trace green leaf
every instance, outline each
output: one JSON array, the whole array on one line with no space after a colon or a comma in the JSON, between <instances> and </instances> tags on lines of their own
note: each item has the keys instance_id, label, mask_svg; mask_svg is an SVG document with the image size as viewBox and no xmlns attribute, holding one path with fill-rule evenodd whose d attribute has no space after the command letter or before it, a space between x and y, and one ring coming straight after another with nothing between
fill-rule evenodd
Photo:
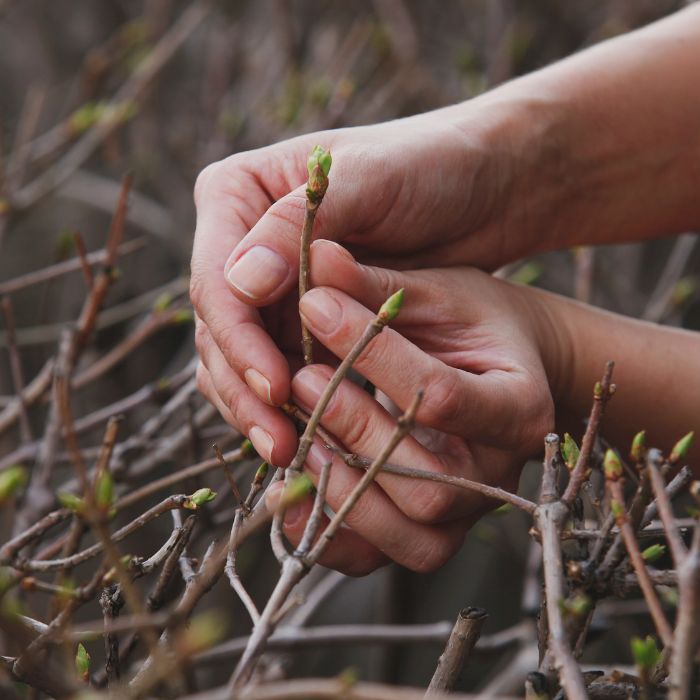
<instances>
[{"instance_id":1,"label":"green leaf","mask_svg":"<svg viewBox=\"0 0 700 700\"><path fill-rule=\"evenodd\" d=\"M75 660L76 669L80 678L85 682L89 681L91 658L85 647L82 643L79 643L77 649Z\"/></svg>"},{"instance_id":2,"label":"green leaf","mask_svg":"<svg viewBox=\"0 0 700 700\"><path fill-rule=\"evenodd\" d=\"M189 496L187 501L184 505L185 508L195 510L207 503L215 499L218 494L209 488L202 488L199 489Z\"/></svg>"},{"instance_id":3,"label":"green leaf","mask_svg":"<svg viewBox=\"0 0 700 700\"><path fill-rule=\"evenodd\" d=\"M661 653L657 647L655 639L648 635L644 640L637 637L632 638L631 643L631 648L634 660L637 667L644 672L648 672L653 670L659 662L661 658Z\"/></svg>"},{"instance_id":4,"label":"green leaf","mask_svg":"<svg viewBox=\"0 0 700 700\"><path fill-rule=\"evenodd\" d=\"M57 495L59 503L64 507L76 513L81 513L84 509L85 504L83 498L68 492L62 492Z\"/></svg>"},{"instance_id":5,"label":"green leaf","mask_svg":"<svg viewBox=\"0 0 700 700\"><path fill-rule=\"evenodd\" d=\"M661 544L653 544L642 551L642 556L645 562L649 563L653 563L657 561L665 554L666 550L666 546Z\"/></svg>"},{"instance_id":6,"label":"green leaf","mask_svg":"<svg viewBox=\"0 0 700 700\"><path fill-rule=\"evenodd\" d=\"M394 320L398 315L402 307L404 300L404 288L400 289L388 298L381 307L378 314L379 318L387 322Z\"/></svg>"},{"instance_id":7,"label":"green leaf","mask_svg":"<svg viewBox=\"0 0 700 700\"><path fill-rule=\"evenodd\" d=\"M319 204L324 196L329 184L328 177L332 162L332 158L330 153L317 144L312 151L307 161L308 179L306 191L307 197L311 203Z\"/></svg>"},{"instance_id":8,"label":"green leaf","mask_svg":"<svg viewBox=\"0 0 700 700\"><path fill-rule=\"evenodd\" d=\"M645 460L647 451L646 446L646 433L643 429L635 435L632 442L630 453L631 458L636 462L642 462Z\"/></svg>"},{"instance_id":9,"label":"green leaf","mask_svg":"<svg viewBox=\"0 0 700 700\"><path fill-rule=\"evenodd\" d=\"M103 510L108 510L112 505L114 501L114 481L110 471L104 471L98 476L95 488L95 497L97 506Z\"/></svg>"},{"instance_id":10,"label":"green leaf","mask_svg":"<svg viewBox=\"0 0 700 700\"><path fill-rule=\"evenodd\" d=\"M561 450L564 461L568 469L571 471L575 466L579 457L580 451L578 446L575 441L569 433L564 433L564 440L561 446Z\"/></svg>"},{"instance_id":11,"label":"green leaf","mask_svg":"<svg viewBox=\"0 0 700 700\"><path fill-rule=\"evenodd\" d=\"M281 503L285 507L298 502L309 494L313 488L313 483L306 474L302 474L288 482L282 492Z\"/></svg>"},{"instance_id":12,"label":"green leaf","mask_svg":"<svg viewBox=\"0 0 700 700\"><path fill-rule=\"evenodd\" d=\"M13 465L0 473L0 503L4 503L14 497L27 483L28 475L26 468L20 465Z\"/></svg>"},{"instance_id":13,"label":"green leaf","mask_svg":"<svg viewBox=\"0 0 700 700\"><path fill-rule=\"evenodd\" d=\"M603 466L606 479L613 481L615 481L621 478L623 473L622 465L618 456L612 449L608 449L605 454Z\"/></svg>"},{"instance_id":14,"label":"green leaf","mask_svg":"<svg viewBox=\"0 0 700 700\"><path fill-rule=\"evenodd\" d=\"M692 430L679 440L674 446L669 457L669 461L673 464L685 458L693 443L694 437L694 433Z\"/></svg>"}]
</instances>

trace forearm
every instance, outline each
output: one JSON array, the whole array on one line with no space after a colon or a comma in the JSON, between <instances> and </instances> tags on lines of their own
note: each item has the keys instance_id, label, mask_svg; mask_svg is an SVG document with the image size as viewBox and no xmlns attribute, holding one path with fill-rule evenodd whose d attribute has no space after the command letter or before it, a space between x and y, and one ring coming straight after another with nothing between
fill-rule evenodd
<instances>
[{"instance_id":1,"label":"forearm","mask_svg":"<svg viewBox=\"0 0 700 700\"><path fill-rule=\"evenodd\" d=\"M614 379L617 389L604 425L603 434L624 452L636 432L646 429L649 444L668 451L679 438L689 431L700 429L700 333L655 325L607 312L539 290L532 290L542 325L540 342L555 401L560 428L575 429L590 411L593 385L601 378L606 361L615 361Z\"/></svg>"},{"instance_id":2,"label":"forearm","mask_svg":"<svg viewBox=\"0 0 700 700\"><path fill-rule=\"evenodd\" d=\"M511 256L581 244L598 244L647 239L677 233L700 226L700 90L696 87L700 63L700 3L630 34L607 41L542 70L506 84L448 113L466 131L486 128L499 161L502 213L496 225Z\"/></svg>"}]
</instances>

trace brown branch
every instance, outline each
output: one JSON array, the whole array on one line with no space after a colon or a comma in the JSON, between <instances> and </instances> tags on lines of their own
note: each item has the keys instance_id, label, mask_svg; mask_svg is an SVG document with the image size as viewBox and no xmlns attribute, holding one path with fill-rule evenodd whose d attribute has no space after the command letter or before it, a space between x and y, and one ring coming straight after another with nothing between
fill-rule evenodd
<instances>
[{"instance_id":1,"label":"brown branch","mask_svg":"<svg viewBox=\"0 0 700 700\"><path fill-rule=\"evenodd\" d=\"M586 478L592 451L599 428L602 415L608 400L614 392L614 386L611 381L614 365L613 361L608 361L601 381L594 386L593 399L593 404L584 436L581 445L580 453L574 468L571 473L569 482L561 500L565 505L570 506L576 498Z\"/></svg>"},{"instance_id":2,"label":"brown branch","mask_svg":"<svg viewBox=\"0 0 700 700\"><path fill-rule=\"evenodd\" d=\"M633 528L624 509L624 497L621 481L608 480L608 486L613 504L619 504L612 507L620 509L620 514L616 520L633 568L637 576L641 589L660 638L665 646L670 646L672 639L673 633L665 615L647 570L636 539Z\"/></svg>"},{"instance_id":3,"label":"brown branch","mask_svg":"<svg viewBox=\"0 0 700 700\"><path fill-rule=\"evenodd\" d=\"M309 263L313 226L317 210L321 203L322 199L315 202L307 199L300 243L299 278L299 300L309 291L309 280L310 274ZM305 365L309 365L313 363L313 338L302 318L301 323L302 346L303 356Z\"/></svg>"},{"instance_id":4,"label":"brown branch","mask_svg":"<svg viewBox=\"0 0 700 700\"><path fill-rule=\"evenodd\" d=\"M492 486L460 477L391 464L385 464L380 471L410 478L422 479L450 485L479 493L483 495L512 505L534 516L537 506L533 502L497 487ZM358 468L367 469L371 463L369 459L353 453L347 453L334 449L348 466Z\"/></svg>"},{"instance_id":5,"label":"brown branch","mask_svg":"<svg viewBox=\"0 0 700 700\"><path fill-rule=\"evenodd\" d=\"M542 541L542 556L545 585L546 608L549 632L548 648L549 652L540 668L551 685L554 680L550 665L552 661L559 670L562 685L569 700L584 700L586 696L585 686L581 672L574 659L567 636L561 606L566 596L561 539L563 526L569 514L569 509L562 501L557 500L556 485L556 466L559 460L559 437L550 433L545 439L545 453L541 500L535 515Z\"/></svg>"},{"instance_id":6,"label":"brown branch","mask_svg":"<svg viewBox=\"0 0 700 700\"><path fill-rule=\"evenodd\" d=\"M74 244L77 252L81 270L87 289L91 290L94 283L94 277L92 269L90 265L84 240L80 232L76 231L73 234Z\"/></svg>"},{"instance_id":7,"label":"brown branch","mask_svg":"<svg viewBox=\"0 0 700 700\"><path fill-rule=\"evenodd\" d=\"M7 348L14 391L18 398L20 425L20 434L23 442L28 442L32 440L32 435L24 393L25 389L25 383L21 360L17 345L15 320L11 301L8 296L3 296L0 302L7 338Z\"/></svg>"},{"instance_id":8,"label":"brown branch","mask_svg":"<svg viewBox=\"0 0 700 700\"><path fill-rule=\"evenodd\" d=\"M488 616L486 611L480 608L469 607L460 611L443 653L440 657L435 671L429 685L426 697L432 697L435 691L451 691L457 682L464 666L477 642L480 636L481 630Z\"/></svg>"}]
</instances>

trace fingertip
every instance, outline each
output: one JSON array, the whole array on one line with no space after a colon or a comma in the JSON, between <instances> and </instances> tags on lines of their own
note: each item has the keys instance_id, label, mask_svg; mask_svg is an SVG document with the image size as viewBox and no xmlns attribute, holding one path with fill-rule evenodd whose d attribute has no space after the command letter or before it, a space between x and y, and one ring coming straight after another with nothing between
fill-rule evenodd
<instances>
[{"instance_id":1,"label":"fingertip","mask_svg":"<svg viewBox=\"0 0 700 700\"><path fill-rule=\"evenodd\" d=\"M272 248L265 245L258 244L241 249L244 241L233 252L226 263L224 269L224 273L227 284L236 297L247 304L258 306L267 304L277 300L290 288L292 281L292 268L284 256Z\"/></svg>"}]
</instances>

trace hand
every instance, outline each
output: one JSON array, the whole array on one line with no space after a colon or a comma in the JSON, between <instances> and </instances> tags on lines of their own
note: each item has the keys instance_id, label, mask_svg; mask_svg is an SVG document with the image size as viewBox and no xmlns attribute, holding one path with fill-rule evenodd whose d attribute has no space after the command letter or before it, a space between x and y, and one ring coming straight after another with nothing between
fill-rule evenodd
<instances>
[{"instance_id":1,"label":"hand","mask_svg":"<svg viewBox=\"0 0 700 700\"><path fill-rule=\"evenodd\" d=\"M544 435L553 428L553 406L542 348L553 343L547 313L536 292L500 281L473 269L428 270L405 273L358 265L344 249L332 242L316 241L311 248L312 290L301 299L300 310L313 335L339 358L345 356L384 300L400 287L405 288L405 303L397 319L371 342L354 367L403 412L420 388L426 391L417 415L418 430L402 441L390 459L391 463L470 478L516 491L523 461L540 451ZM322 564L353 574L365 574L390 558L414 570L427 571L438 567L457 551L469 526L494 504L474 493L439 484L382 473L347 517L347 525L327 549ZM345 380L331 401L320 423L348 451L372 458L380 451L394 428L395 419L386 408L355 384ZM334 370L327 365L314 365L301 369L292 380L292 400L310 413ZM327 501L336 510L362 474L334 456ZM294 544L299 542L312 505L309 499L286 514L285 533ZM318 440L307 459L306 467L313 480L332 455ZM273 508L280 491L274 488L269 497Z\"/></svg>"},{"instance_id":2,"label":"hand","mask_svg":"<svg viewBox=\"0 0 700 700\"><path fill-rule=\"evenodd\" d=\"M361 259L403 267L452 265L461 261L492 267L515 254L501 235L503 212L512 211L503 200L509 189L504 148L495 146L478 108L473 109L470 126L455 123L454 108L382 125L315 134L233 157L208 167L198 179L195 194L198 215L192 263L191 295L197 316L197 346L202 360L201 385L210 387L227 420L251 438L261 455L278 465L285 466L295 450L296 438L292 425L274 407L288 399L290 386L290 367L298 353L296 310L299 240L305 205L306 157L316 142L333 151L334 161L330 186L317 216L314 236L346 242ZM264 320L255 307L265 306Z\"/></svg>"}]
</instances>

